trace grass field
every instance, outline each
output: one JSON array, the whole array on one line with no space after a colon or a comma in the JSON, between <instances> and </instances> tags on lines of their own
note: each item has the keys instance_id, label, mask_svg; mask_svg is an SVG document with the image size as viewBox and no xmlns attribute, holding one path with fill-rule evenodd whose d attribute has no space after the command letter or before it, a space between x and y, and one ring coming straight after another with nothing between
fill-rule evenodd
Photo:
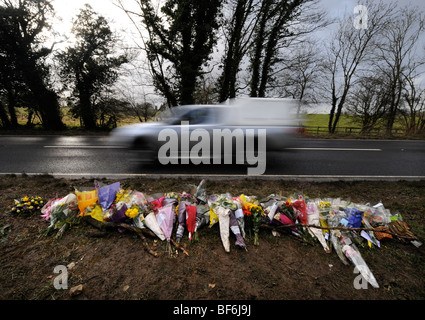
<instances>
[{"instance_id":1,"label":"grass field","mask_svg":"<svg viewBox=\"0 0 425 320\"><path fill-rule=\"evenodd\" d=\"M367 135L360 135L361 123L357 116L342 114L337 127L337 132L331 136L328 132L328 128L329 114L305 114L303 124L306 129L305 134L308 136L318 136L326 138L375 138L384 137L385 129L383 123L377 125L375 129L379 130ZM62 120L69 130L65 132L61 132L61 134L91 134L92 132L88 132L81 127L79 119L73 118L69 108L62 108ZM24 134L31 133L31 131L43 131L41 127L40 120L37 118L33 119L33 128L28 128L24 127L27 122L27 111L23 108L17 108L18 123L23 127L18 131L13 131L13 133ZM409 139L423 139L424 135L405 136L403 120L400 116L394 125L394 130L393 134L399 138L401 137ZM126 115L118 115L118 126L121 126L140 122L136 116ZM107 129L100 129L93 132L96 134L110 131ZM8 133L4 131L2 133Z\"/></svg>"},{"instance_id":2,"label":"grass field","mask_svg":"<svg viewBox=\"0 0 425 320\"><path fill-rule=\"evenodd\" d=\"M304 125L314 127L327 127L329 119L329 114L305 114L305 120ZM73 118L69 108L62 108L62 119L65 125L70 128L79 127L80 125L79 119ZM359 122L356 122L356 117L352 115L342 115L337 127L354 127L359 126ZM120 115L118 121L118 126L140 122L136 116ZM27 111L23 108L17 108L18 123L21 125L25 125L27 121ZM33 122L34 125L40 125L40 121L37 117Z\"/></svg>"}]
</instances>

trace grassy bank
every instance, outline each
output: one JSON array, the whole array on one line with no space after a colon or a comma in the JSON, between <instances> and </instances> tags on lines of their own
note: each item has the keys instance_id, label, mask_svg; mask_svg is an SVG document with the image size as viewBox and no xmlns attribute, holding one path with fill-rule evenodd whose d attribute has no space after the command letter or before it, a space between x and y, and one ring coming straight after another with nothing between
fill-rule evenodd
<instances>
[{"instance_id":1,"label":"grassy bank","mask_svg":"<svg viewBox=\"0 0 425 320\"><path fill-rule=\"evenodd\" d=\"M224 252L220 239L218 223L211 228L205 227L199 231L199 241L189 241L186 232L181 244L190 255L174 254L171 258L167 252L165 244L153 239L148 239L149 245L158 253L158 257L154 257L146 252L137 236L128 232L100 231L82 222L68 230L60 240L55 240L53 235L44 235L48 225L38 214L26 217L11 215L8 209L13 203L13 199L34 195L41 196L47 200L56 197L63 197L77 188L93 188L94 181L85 179L55 179L50 176L28 177L0 176L0 235L0 299L83 299L118 300L124 299L211 300L287 300L335 299L342 300L420 300L425 298L425 255L424 246L417 248L409 243L403 243L395 239L382 243L381 248L363 246L359 248L363 257L380 285L379 289L356 290L353 284L356 276L351 265L345 267L334 252L327 254L319 244L305 244L289 233L276 238L266 229L260 229L260 246L254 246L248 237L246 251L237 248L231 236L231 253ZM392 212L400 211L405 221L412 227L412 232L422 240L425 236L424 228L425 218L423 191L425 187L425 182L335 182L329 183L293 182L281 181L207 181L205 186L208 194L229 192L234 195L244 194L262 197L274 193L290 194L301 193L310 198L340 197L354 202L375 204L380 201ZM120 181L124 187L150 194L173 191L180 192L187 190L187 183L198 185L199 181L172 179L155 180L143 179L128 179ZM76 296L71 296L70 290L56 290L53 285L55 265L74 265L69 276L69 288L79 285L83 285L83 292ZM116 181L101 180L105 183L111 183Z\"/></svg>"}]
</instances>

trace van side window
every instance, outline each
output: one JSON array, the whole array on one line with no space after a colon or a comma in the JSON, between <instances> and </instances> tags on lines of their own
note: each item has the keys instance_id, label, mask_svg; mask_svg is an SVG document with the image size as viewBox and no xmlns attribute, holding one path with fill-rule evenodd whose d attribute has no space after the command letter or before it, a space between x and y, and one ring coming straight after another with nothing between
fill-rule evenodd
<instances>
[{"instance_id":1,"label":"van side window","mask_svg":"<svg viewBox=\"0 0 425 320\"><path fill-rule=\"evenodd\" d=\"M190 125L191 124L193 125L196 124L200 124L207 123L211 122L211 114L209 109L208 108L204 108L202 109L198 109L192 110L185 114L178 120L179 125L181 121L188 121ZM173 123L176 124L177 124L177 123Z\"/></svg>"}]
</instances>

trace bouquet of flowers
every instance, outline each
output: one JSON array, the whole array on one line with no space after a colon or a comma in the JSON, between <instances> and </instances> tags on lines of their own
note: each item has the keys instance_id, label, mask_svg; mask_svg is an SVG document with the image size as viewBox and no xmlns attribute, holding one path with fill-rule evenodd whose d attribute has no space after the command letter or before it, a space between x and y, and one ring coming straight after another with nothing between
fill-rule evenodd
<instances>
[{"instance_id":1,"label":"bouquet of flowers","mask_svg":"<svg viewBox=\"0 0 425 320\"><path fill-rule=\"evenodd\" d=\"M295 222L295 215L291 204L289 200L281 203L277 209L277 214L275 215L275 219L279 221L281 223L285 225L288 224L294 224ZM292 231L296 231L296 230L295 226L291 228Z\"/></svg>"},{"instance_id":2,"label":"bouquet of flowers","mask_svg":"<svg viewBox=\"0 0 425 320\"><path fill-rule=\"evenodd\" d=\"M220 231L220 235L224 248L226 252L230 252L229 232L230 224L230 212L238 209L238 206L230 194L221 194L221 195L213 197L209 199L210 213L210 221L213 216L217 217L219 223Z\"/></svg>"},{"instance_id":3,"label":"bouquet of flowers","mask_svg":"<svg viewBox=\"0 0 425 320\"><path fill-rule=\"evenodd\" d=\"M213 195L208 198L208 205L210 209L209 212L209 227L211 228L214 224L218 222L218 217L214 210L212 209L216 206L215 202L218 198L218 195Z\"/></svg>"},{"instance_id":4,"label":"bouquet of flowers","mask_svg":"<svg viewBox=\"0 0 425 320\"><path fill-rule=\"evenodd\" d=\"M117 182L110 185L103 186L97 189L98 197L98 202L101 207L105 210L109 209L109 208L115 200L116 194L121 190L120 186L120 182Z\"/></svg>"},{"instance_id":5,"label":"bouquet of flowers","mask_svg":"<svg viewBox=\"0 0 425 320\"><path fill-rule=\"evenodd\" d=\"M309 225L321 226L320 225L320 223L319 210L316 203L313 201L308 201L306 205L307 221ZM330 253L330 249L327 243L321 230L316 228L308 228L309 231L312 236L317 238L324 249L326 253Z\"/></svg>"},{"instance_id":6,"label":"bouquet of flowers","mask_svg":"<svg viewBox=\"0 0 425 320\"><path fill-rule=\"evenodd\" d=\"M239 197L234 197L233 200L237 207L237 208L234 212L241 234L244 240L246 238L245 227L244 211L243 211L241 202L240 201Z\"/></svg>"},{"instance_id":7,"label":"bouquet of flowers","mask_svg":"<svg viewBox=\"0 0 425 320\"><path fill-rule=\"evenodd\" d=\"M179 196L175 199L177 199L178 203L176 207L177 218L178 224L176 234L176 242L180 242L183 237L184 233L185 228L186 230L187 205L192 205L196 203L196 199L190 194L185 192L177 195Z\"/></svg>"},{"instance_id":8,"label":"bouquet of flowers","mask_svg":"<svg viewBox=\"0 0 425 320\"><path fill-rule=\"evenodd\" d=\"M41 210L43 214L42 216L46 221L50 221L50 224L46 231L46 235L48 234L53 230L59 230L55 238L60 238L63 234L66 229L67 228L79 222L80 208L79 210L77 196L74 194L70 194L65 197L60 199L59 198L50 200Z\"/></svg>"},{"instance_id":9,"label":"bouquet of flowers","mask_svg":"<svg viewBox=\"0 0 425 320\"><path fill-rule=\"evenodd\" d=\"M38 210L40 210L44 205L44 201L41 197L35 196L37 197L30 197L26 196L18 200L14 200L14 205L11 209L11 213L22 214L32 214Z\"/></svg>"},{"instance_id":10,"label":"bouquet of flowers","mask_svg":"<svg viewBox=\"0 0 425 320\"><path fill-rule=\"evenodd\" d=\"M163 197L160 197L154 200L149 202L150 205L153 211L156 211L163 206L163 202L165 198L165 196L161 196Z\"/></svg>"},{"instance_id":11,"label":"bouquet of flowers","mask_svg":"<svg viewBox=\"0 0 425 320\"><path fill-rule=\"evenodd\" d=\"M171 248L170 243L173 226L175 217L175 213L173 208L172 205L168 205L158 209L157 218L158 224L164 235L166 240L167 240L167 250L171 255Z\"/></svg>"},{"instance_id":12,"label":"bouquet of flowers","mask_svg":"<svg viewBox=\"0 0 425 320\"><path fill-rule=\"evenodd\" d=\"M237 220L234 211L230 211L229 222L230 228L232 231L236 238L235 245L236 245L246 250L247 250L245 242L241 234L240 228Z\"/></svg>"},{"instance_id":13,"label":"bouquet of flowers","mask_svg":"<svg viewBox=\"0 0 425 320\"><path fill-rule=\"evenodd\" d=\"M143 221L144 225L156 234L161 241L164 241L166 238L158 223L155 213L152 210L144 219Z\"/></svg>"},{"instance_id":14,"label":"bouquet of flowers","mask_svg":"<svg viewBox=\"0 0 425 320\"><path fill-rule=\"evenodd\" d=\"M261 203L260 203L264 210L264 214L267 219L267 223L269 224L273 224L274 222L274 217L278 208L280 203L280 199L273 194L272 194L267 197L267 198L262 200Z\"/></svg>"},{"instance_id":15,"label":"bouquet of flowers","mask_svg":"<svg viewBox=\"0 0 425 320\"><path fill-rule=\"evenodd\" d=\"M302 224L307 224L308 222L308 220L306 210L306 203L303 196L299 195L301 196L298 196L298 199L294 200L291 197L291 204L293 208L296 217L300 222Z\"/></svg>"},{"instance_id":16,"label":"bouquet of flowers","mask_svg":"<svg viewBox=\"0 0 425 320\"><path fill-rule=\"evenodd\" d=\"M259 234L259 230L262 223L262 219L263 211L262 207L256 205L252 205L250 209L250 210L252 214L253 225L254 237L254 245L259 245L259 240L258 238Z\"/></svg>"},{"instance_id":17,"label":"bouquet of flowers","mask_svg":"<svg viewBox=\"0 0 425 320\"><path fill-rule=\"evenodd\" d=\"M258 201L255 197L251 196L247 196L242 194L239 198L241 202L243 212L248 223L248 230L252 230L254 233L254 245L259 245L258 235L261 224L262 224L264 211L262 207L260 206Z\"/></svg>"},{"instance_id":18,"label":"bouquet of flowers","mask_svg":"<svg viewBox=\"0 0 425 320\"><path fill-rule=\"evenodd\" d=\"M195 205L185 204L186 212L186 223L189 234L189 239L192 240L192 237L195 231L196 223L196 207Z\"/></svg>"},{"instance_id":19,"label":"bouquet of flowers","mask_svg":"<svg viewBox=\"0 0 425 320\"><path fill-rule=\"evenodd\" d=\"M104 221L103 208L98 204L93 204L85 209L84 216L90 216L94 219L99 221L103 223L105 220Z\"/></svg>"},{"instance_id":20,"label":"bouquet of flowers","mask_svg":"<svg viewBox=\"0 0 425 320\"><path fill-rule=\"evenodd\" d=\"M80 191L76 189L75 192L76 195L78 200L78 208L79 206L81 216L83 216L86 209L88 207L97 203L98 199L97 190L84 191Z\"/></svg>"},{"instance_id":21,"label":"bouquet of flowers","mask_svg":"<svg viewBox=\"0 0 425 320\"><path fill-rule=\"evenodd\" d=\"M327 219L330 213L331 209L331 203L329 200L325 199L325 200L324 200L319 199L315 200L318 206L319 210L319 219L321 227L325 228L328 227L328 223ZM326 241L330 241L330 233L328 229L322 229L322 232Z\"/></svg>"},{"instance_id":22,"label":"bouquet of flowers","mask_svg":"<svg viewBox=\"0 0 425 320\"><path fill-rule=\"evenodd\" d=\"M111 221L115 223L128 222L130 218L126 215L127 210L129 209L126 203L122 201L119 202L111 206L111 210L108 215L109 215Z\"/></svg>"},{"instance_id":23,"label":"bouquet of flowers","mask_svg":"<svg viewBox=\"0 0 425 320\"><path fill-rule=\"evenodd\" d=\"M209 206L206 204L197 204L196 207L196 213L197 211L196 218L196 223L194 233L194 235L195 241L198 237L198 231L202 226L210 224L209 223Z\"/></svg>"},{"instance_id":24,"label":"bouquet of flowers","mask_svg":"<svg viewBox=\"0 0 425 320\"><path fill-rule=\"evenodd\" d=\"M350 238L346 236L342 233L340 240L342 247L342 251L348 259L348 260L352 262L363 277L365 279L375 288L380 288L373 274L362 257L359 251L355 245L350 239Z\"/></svg>"},{"instance_id":25,"label":"bouquet of flowers","mask_svg":"<svg viewBox=\"0 0 425 320\"><path fill-rule=\"evenodd\" d=\"M225 250L226 252L230 252L229 231L229 221L230 209L218 205L213 208L214 211L217 215L219 220L220 234L221 239Z\"/></svg>"}]
</instances>

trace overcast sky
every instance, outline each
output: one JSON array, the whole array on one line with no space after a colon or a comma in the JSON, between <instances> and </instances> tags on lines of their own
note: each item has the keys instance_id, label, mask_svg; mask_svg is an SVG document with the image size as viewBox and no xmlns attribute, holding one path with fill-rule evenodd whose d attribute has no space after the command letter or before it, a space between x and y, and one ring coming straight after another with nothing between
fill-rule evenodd
<instances>
[{"instance_id":1,"label":"overcast sky","mask_svg":"<svg viewBox=\"0 0 425 320\"><path fill-rule=\"evenodd\" d=\"M59 17L63 20L55 22L53 26L54 31L67 37L72 41L72 36L70 33L72 25L72 19L75 19L80 9L87 3L98 13L106 18L111 22L111 26L113 30L120 34L123 38L128 39L130 45L134 44L131 43L132 39L136 41L138 40L137 32L134 26L123 10L115 5L116 0L54 0L53 3L57 17ZM342 17L346 14L354 14L353 11L358 2L357 0L320 0L319 5L327 11L330 18ZM401 8L407 5L420 7L421 11L425 12L425 0L400 0L396 2ZM137 5L134 0L122 0L127 9L132 9L138 12ZM62 46L67 44L63 42ZM389 0L387 2L395 2ZM330 34L328 32L324 34Z\"/></svg>"},{"instance_id":2,"label":"overcast sky","mask_svg":"<svg viewBox=\"0 0 425 320\"><path fill-rule=\"evenodd\" d=\"M105 17L112 22L113 28L117 31L121 32L125 35L135 30L130 20L124 12L114 4L117 0L54 0L53 3L57 16L62 18L62 22L55 23L54 27L55 31L66 34L70 32L72 19L75 18L80 9L87 3L97 12ZM322 0L318 3L328 12L329 16L333 18L341 16L347 13L353 13L354 8L357 3L357 0ZM425 11L425 0L401 0L397 1L400 6L408 5L411 6L417 6L421 8ZM137 10L134 0L122 0L130 9L132 8Z\"/></svg>"},{"instance_id":3,"label":"overcast sky","mask_svg":"<svg viewBox=\"0 0 425 320\"><path fill-rule=\"evenodd\" d=\"M53 3L58 15L64 18L65 21L69 22L76 14L81 7L86 3L90 4L96 11L123 24L124 25L128 23L126 16L122 11L113 4L116 0L71 0L73 1L65 0L54 0ZM357 4L357 0L321 0L320 3L322 7L327 9L330 15L335 16L342 15L346 12L353 12L353 8ZM402 6L404 5L417 6L425 9L425 0L398 0L397 2ZM124 3L131 5L135 0L124 0Z\"/></svg>"}]
</instances>

